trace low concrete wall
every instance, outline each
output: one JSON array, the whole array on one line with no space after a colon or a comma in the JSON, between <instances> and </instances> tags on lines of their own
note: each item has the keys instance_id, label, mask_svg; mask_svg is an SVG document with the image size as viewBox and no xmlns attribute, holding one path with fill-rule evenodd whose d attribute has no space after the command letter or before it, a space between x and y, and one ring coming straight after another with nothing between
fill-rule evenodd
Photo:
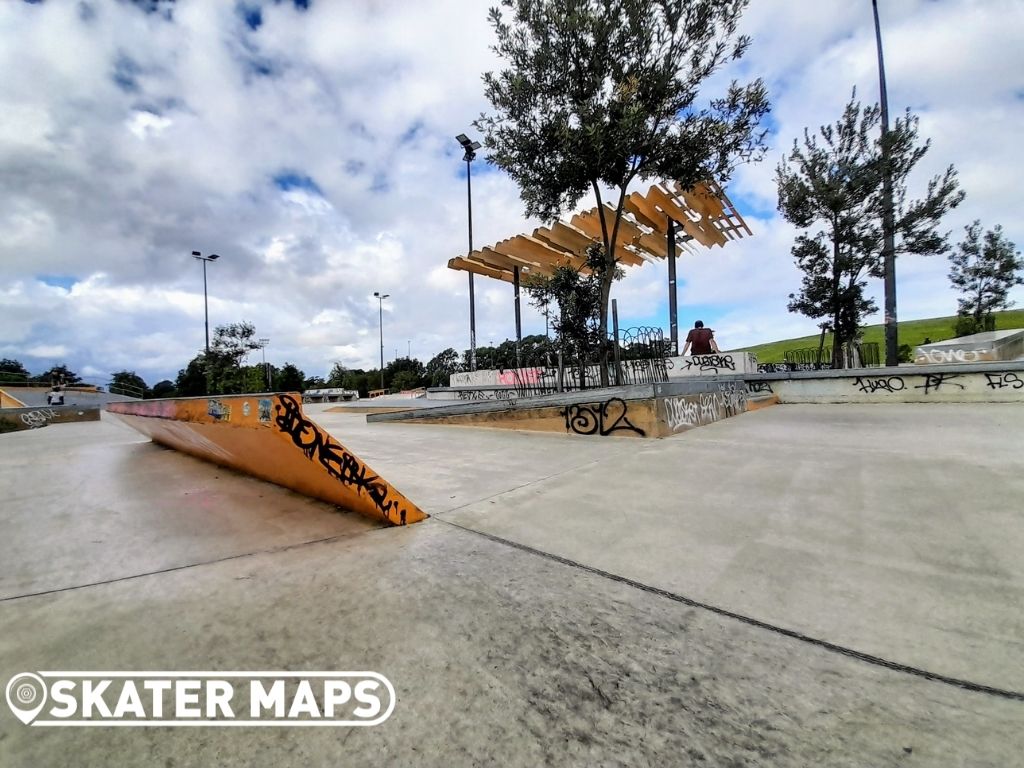
<instances>
[{"instance_id":1,"label":"low concrete wall","mask_svg":"<svg viewBox=\"0 0 1024 768\"><path fill-rule=\"evenodd\" d=\"M47 406L32 408L5 408L0 411L0 432L8 432L39 428L51 424L100 420L100 410L98 406L88 407L78 407L71 405L64 406Z\"/></svg>"},{"instance_id":2,"label":"low concrete wall","mask_svg":"<svg viewBox=\"0 0 1024 768\"><path fill-rule=\"evenodd\" d=\"M371 517L397 525L416 522L425 518L425 513L325 431L304 415L298 393L152 400L133 403L111 403L107 409L153 441Z\"/></svg>"},{"instance_id":3,"label":"low concrete wall","mask_svg":"<svg viewBox=\"0 0 1024 768\"><path fill-rule=\"evenodd\" d=\"M605 437L664 437L777 402L776 397L749 397L742 379L690 379L673 382L608 388L502 401L478 400L454 403L448 406L395 413L368 415L367 422L407 422L553 432Z\"/></svg>"},{"instance_id":4,"label":"low concrete wall","mask_svg":"<svg viewBox=\"0 0 1024 768\"><path fill-rule=\"evenodd\" d=\"M740 375L757 373L757 363L756 356L747 352L727 352L708 355L693 355L672 357L667 359L668 373L670 379L698 376L715 376L735 374Z\"/></svg>"},{"instance_id":5,"label":"low concrete wall","mask_svg":"<svg viewBox=\"0 0 1024 768\"><path fill-rule=\"evenodd\" d=\"M777 395L780 403L845 403L1024 402L1024 362L983 364L861 369L838 371L796 372L785 374L763 374L747 379L748 391Z\"/></svg>"}]
</instances>

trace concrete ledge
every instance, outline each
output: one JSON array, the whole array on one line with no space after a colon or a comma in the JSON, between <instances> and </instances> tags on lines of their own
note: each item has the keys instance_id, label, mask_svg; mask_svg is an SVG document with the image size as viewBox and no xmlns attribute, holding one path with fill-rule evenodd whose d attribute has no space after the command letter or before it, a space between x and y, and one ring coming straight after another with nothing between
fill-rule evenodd
<instances>
[{"instance_id":1,"label":"concrete ledge","mask_svg":"<svg viewBox=\"0 0 1024 768\"><path fill-rule=\"evenodd\" d=\"M43 406L32 408L5 408L0 411L0 433L40 428L51 424L100 420L100 410L99 406L83 407L72 405L62 406Z\"/></svg>"},{"instance_id":2,"label":"concrete ledge","mask_svg":"<svg viewBox=\"0 0 1024 768\"><path fill-rule=\"evenodd\" d=\"M566 433L607 437L664 437L778 402L778 397L771 392L750 399L742 376L695 378L668 382L589 390L515 400L466 402L424 410L368 415L367 422L409 422Z\"/></svg>"}]
</instances>

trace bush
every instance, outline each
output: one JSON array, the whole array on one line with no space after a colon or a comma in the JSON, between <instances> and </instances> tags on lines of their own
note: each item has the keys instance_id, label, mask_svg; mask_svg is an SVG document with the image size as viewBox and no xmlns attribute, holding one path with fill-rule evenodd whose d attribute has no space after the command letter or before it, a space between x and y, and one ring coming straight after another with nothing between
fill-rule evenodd
<instances>
[{"instance_id":1,"label":"bush","mask_svg":"<svg viewBox=\"0 0 1024 768\"><path fill-rule=\"evenodd\" d=\"M979 322L973 315L958 315L954 328L954 332L957 337L971 335L978 333L989 331L994 331L996 326L995 317L991 314L985 314Z\"/></svg>"}]
</instances>

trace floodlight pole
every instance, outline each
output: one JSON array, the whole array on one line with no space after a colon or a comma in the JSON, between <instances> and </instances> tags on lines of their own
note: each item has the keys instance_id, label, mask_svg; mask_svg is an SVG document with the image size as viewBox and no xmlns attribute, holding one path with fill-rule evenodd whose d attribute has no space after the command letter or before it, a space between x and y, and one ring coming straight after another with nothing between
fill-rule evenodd
<instances>
[{"instance_id":1,"label":"floodlight pole","mask_svg":"<svg viewBox=\"0 0 1024 768\"><path fill-rule=\"evenodd\" d=\"M674 355L679 355L677 291L676 236L675 221L669 217L667 227L668 284L669 290L670 337L671 347Z\"/></svg>"},{"instance_id":2,"label":"floodlight pole","mask_svg":"<svg viewBox=\"0 0 1024 768\"><path fill-rule=\"evenodd\" d=\"M265 355L265 347L269 342L269 338L259 338L258 340L261 350L263 367L267 382L268 392L272 389L272 385L269 368L267 366Z\"/></svg>"},{"instance_id":3,"label":"floodlight pole","mask_svg":"<svg viewBox=\"0 0 1024 768\"><path fill-rule=\"evenodd\" d=\"M888 137L889 131L889 122L886 81L877 0L872 1L877 47L880 89L881 126L883 171L883 249L885 314L884 319L885 343L885 366L898 366L897 298L896 299L893 184Z\"/></svg>"},{"instance_id":4,"label":"floodlight pole","mask_svg":"<svg viewBox=\"0 0 1024 768\"><path fill-rule=\"evenodd\" d=\"M476 150L480 148L480 143L471 141L465 134L459 134L456 139L464 149L464 155L463 159L466 163L467 169L467 199L468 221L468 235L469 253L473 252L472 207L471 180L471 164L476 156ZM470 332L470 367L472 371L476 371L476 338L475 315L475 295L474 276L473 272L469 272Z\"/></svg>"},{"instance_id":5,"label":"floodlight pole","mask_svg":"<svg viewBox=\"0 0 1024 768\"><path fill-rule=\"evenodd\" d=\"M384 390L384 352L383 333L382 310L382 303L384 299L389 298L389 294L382 294L379 292L374 292L374 296L378 298L379 306L380 349L380 361L381 383L381 390Z\"/></svg>"},{"instance_id":6,"label":"floodlight pole","mask_svg":"<svg viewBox=\"0 0 1024 768\"><path fill-rule=\"evenodd\" d=\"M212 254L208 257L203 257L199 251L192 251L192 256L203 263L204 295L204 310L205 332L205 352L208 357L209 353L209 332L208 309L208 297L207 284L206 263L214 261L220 257L216 254Z\"/></svg>"}]
</instances>

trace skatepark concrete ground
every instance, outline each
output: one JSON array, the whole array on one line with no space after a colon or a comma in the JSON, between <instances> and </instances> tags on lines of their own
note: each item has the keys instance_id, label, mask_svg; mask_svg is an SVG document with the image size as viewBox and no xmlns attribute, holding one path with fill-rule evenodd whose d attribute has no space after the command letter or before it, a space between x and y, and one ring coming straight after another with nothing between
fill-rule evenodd
<instances>
[{"instance_id":1,"label":"skatepark concrete ground","mask_svg":"<svg viewBox=\"0 0 1024 768\"><path fill-rule=\"evenodd\" d=\"M371 669L391 679L399 699L392 718L379 727L308 729L28 728L5 712L0 719L0 764L327 765L880 765L1006 766L1019 764L1024 748L1024 579L1021 454L1024 411L1014 404L775 406L662 440L634 440L407 424L367 424L362 416L307 406L305 412L434 517L406 528L390 528L155 445L106 414L102 422L58 425L0 438L0 677L41 669Z\"/></svg>"}]
</instances>

